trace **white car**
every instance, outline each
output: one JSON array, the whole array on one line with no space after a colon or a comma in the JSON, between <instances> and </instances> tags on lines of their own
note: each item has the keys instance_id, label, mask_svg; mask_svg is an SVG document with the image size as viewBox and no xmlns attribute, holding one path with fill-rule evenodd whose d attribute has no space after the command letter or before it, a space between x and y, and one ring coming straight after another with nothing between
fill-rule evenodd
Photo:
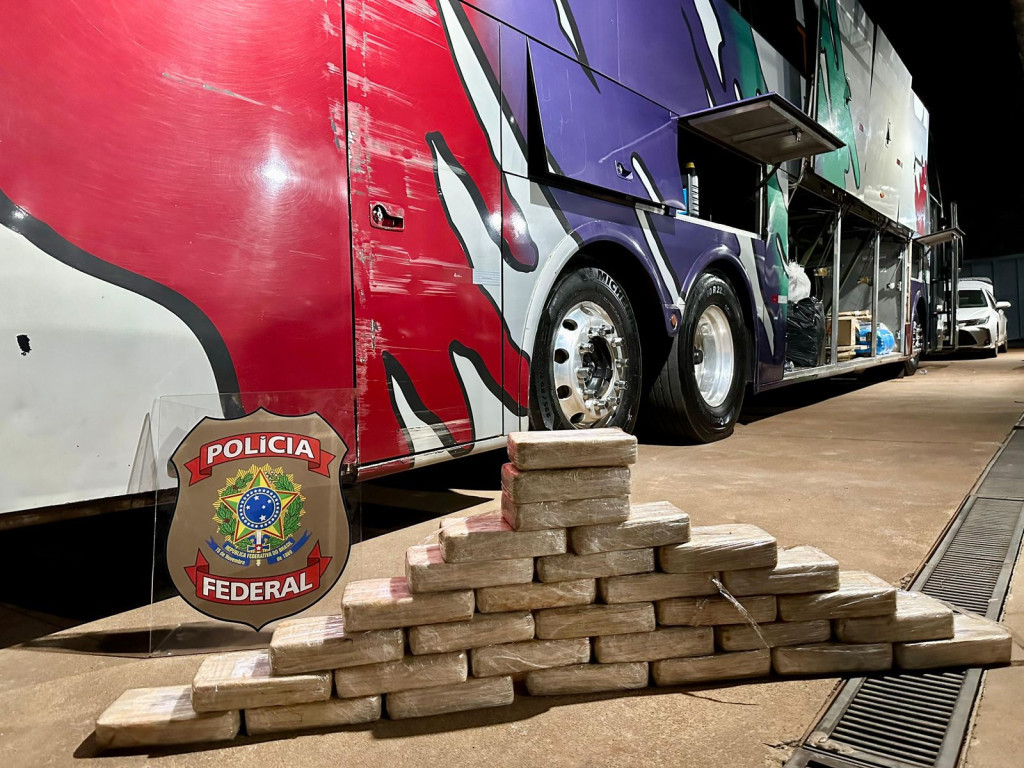
<instances>
[{"instance_id":1,"label":"white car","mask_svg":"<svg viewBox=\"0 0 1024 768\"><path fill-rule=\"evenodd\" d=\"M992 282L986 278L971 278L959 280L957 317L958 341L959 348L973 348L990 350L991 356L995 357L999 351L1006 351L1007 339L1007 319L1003 311L1012 305L1005 301L995 301Z\"/></svg>"}]
</instances>

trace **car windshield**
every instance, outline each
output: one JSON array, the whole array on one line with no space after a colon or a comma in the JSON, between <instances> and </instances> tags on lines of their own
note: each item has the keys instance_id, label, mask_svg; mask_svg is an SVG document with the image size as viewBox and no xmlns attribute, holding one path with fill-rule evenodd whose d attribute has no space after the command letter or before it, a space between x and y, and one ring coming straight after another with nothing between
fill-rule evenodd
<instances>
[{"instance_id":1,"label":"car windshield","mask_svg":"<svg viewBox=\"0 0 1024 768\"><path fill-rule=\"evenodd\" d=\"M960 308L982 308L987 306L983 291L979 289L977 290L959 290L959 304Z\"/></svg>"}]
</instances>

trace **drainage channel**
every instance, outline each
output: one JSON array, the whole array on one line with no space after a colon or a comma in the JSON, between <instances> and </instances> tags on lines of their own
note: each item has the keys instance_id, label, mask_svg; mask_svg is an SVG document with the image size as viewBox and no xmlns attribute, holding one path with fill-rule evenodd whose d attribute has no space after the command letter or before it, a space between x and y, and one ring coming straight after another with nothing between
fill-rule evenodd
<instances>
[{"instance_id":1,"label":"drainage channel","mask_svg":"<svg viewBox=\"0 0 1024 768\"><path fill-rule=\"evenodd\" d=\"M893 674L847 680L806 741L786 763L786 768L951 768L956 765L983 676L978 668L919 673ZM997 453L909 588L922 592L961 609L999 620L1024 530L1024 429L1015 428Z\"/></svg>"}]
</instances>

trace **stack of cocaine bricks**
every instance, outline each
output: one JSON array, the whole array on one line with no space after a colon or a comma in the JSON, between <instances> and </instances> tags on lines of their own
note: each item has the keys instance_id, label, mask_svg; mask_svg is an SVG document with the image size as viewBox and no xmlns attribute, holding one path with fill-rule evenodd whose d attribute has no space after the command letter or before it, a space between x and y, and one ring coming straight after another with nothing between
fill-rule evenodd
<instances>
[{"instance_id":1,"label":"stack of cocaine bricks","mask_svg":"<svg viewBox=\"0 0 1024 768\"><path fill-rule=\"evenodd\" d=\"M973 615L955 615L949 607L922 594L899 591L867 572L841 571L836 560L809 545L780 550L772 536L752 524L691 526L689 516L669 503L630 504L630 466L636 459L636 440L618 430L518 434L509 436L510 463L503 468L501 510L442 521L437 542L407 549L404 577L351 582L344 591L341 615L292 619L277 626L268 649L213 655L202 663L191 684L126 691L96 722L97 743L104 748L220 741L235 738L243 725L251 736L374 722L386 713L392 720L510 705L517 681L532 695L572 694L694 684L778 675L825 676L903 669L993 665L1010 661L1011 638L1002 626Z\"/></svg>"}]
</instances>

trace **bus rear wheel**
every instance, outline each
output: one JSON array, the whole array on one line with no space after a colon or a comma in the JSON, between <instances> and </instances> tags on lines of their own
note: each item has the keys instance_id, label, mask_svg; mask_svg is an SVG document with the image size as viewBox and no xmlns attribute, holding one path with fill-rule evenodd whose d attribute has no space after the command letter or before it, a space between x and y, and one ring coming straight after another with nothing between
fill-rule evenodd
<instances>
[{"instance_id":1,"label":"bus rear wheel","mask_svg":"<svg viewBox=\"0 0 1024 768\"><path fill-rule=\"evenodd\" d=\"M531 428L552 430L619 427L628 432L634 429L641 397L641 348L637 321L626 292L610 274L601 268L587 266L565 274L555 286L540 320L531 371Z\"/></svg>"},{"instance_id":2,"label":"bus rear wheel","mask_svg":"<svg viewBox=\"0 0 1024 768\"><path fill-rule=\"evenodd\" d=\"M724 438L732 434L743 404L748 375L749 340L740 303L730 283L715 273L705 273L695 281L686 304L680 329L672 344L669 354L648 396L647 418L653 430L691 438L699 442L710 442Z\"/></svg>"}]
</instances>

